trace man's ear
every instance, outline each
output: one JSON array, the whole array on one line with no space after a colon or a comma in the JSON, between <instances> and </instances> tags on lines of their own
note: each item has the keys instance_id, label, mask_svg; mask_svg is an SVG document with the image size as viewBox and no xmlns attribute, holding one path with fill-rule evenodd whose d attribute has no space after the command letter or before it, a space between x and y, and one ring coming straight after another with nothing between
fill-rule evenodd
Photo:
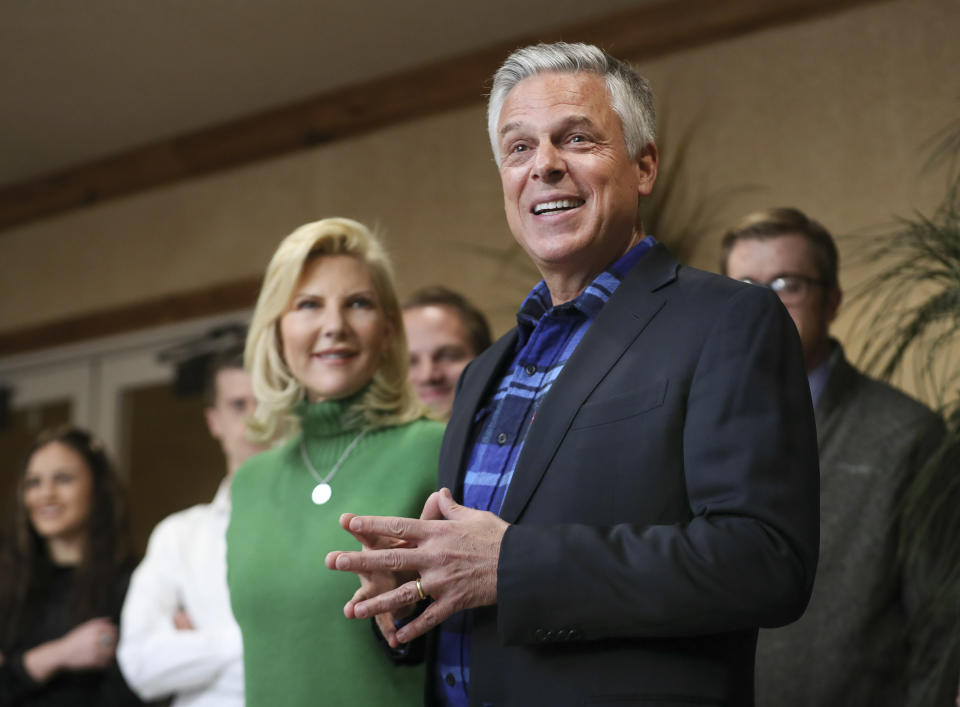
<instances>
[{"instance_id":1,"label":"man's ear","mask_svg":"<svg viewBox=\"0 0 960 707\"><path fill-rule=\"evenodd\" d=\"M658 160L659 162L658 150L654 142L648 142L641 150L636 160L638 168L639 183L638 184L638 192L639 196L647 196L651 193L658 174Z\"/></svg>"},{"instance_id":2,"label":"man's ear","mask_svg":"<svg viewBox=\"0 0 960 707\"><path fill-rule=\"evenodd\" d=\"M222 432L220 422L220 413L215 407L207 407L204 411L207 426L210 434L213 438L218 439L222 436Z\"/></svg>"},{"instance_id":3,"label":"man's ear","mask_svg":"<svg viewBox=\"0 0 960 707\"><path fill-rule=\"evenodd\" d=\"M827 292L824 302L824 310L825 319L828 324L832 322L836 318L843 296L842 290L838 286Z\"/></svg>"}]
</instances>

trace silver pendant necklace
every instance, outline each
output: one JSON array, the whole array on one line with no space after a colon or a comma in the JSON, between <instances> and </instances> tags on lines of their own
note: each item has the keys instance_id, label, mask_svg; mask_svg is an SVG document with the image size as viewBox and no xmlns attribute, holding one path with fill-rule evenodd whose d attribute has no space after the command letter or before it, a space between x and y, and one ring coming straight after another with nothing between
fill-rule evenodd
<instances>
[{"instance_id":1,"label":"silver pendant necklace","mask_svg":"<svg viewBox=\"0 0 960 707\"><path fill-rule=\"evenodd\" d=\"M333 478L359 442L366 434L368 430L363 430L354 438L341 455L326 477L321 477L311 462L307 453L305 442L305 435L301 435L300 446L301 456L307 468L318 483L313 489L311 496L313 502L318 505L322 505L328 502L333 494L329 483Z\"/></svg>"}]
</instances>

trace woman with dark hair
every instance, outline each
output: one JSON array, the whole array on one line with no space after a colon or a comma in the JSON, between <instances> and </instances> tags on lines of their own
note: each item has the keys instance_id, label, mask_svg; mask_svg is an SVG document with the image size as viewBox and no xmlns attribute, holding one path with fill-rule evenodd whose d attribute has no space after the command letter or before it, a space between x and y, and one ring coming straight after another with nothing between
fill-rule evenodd
<instances>
[{"instance_id":1,"label":"woman with dark hair","mask_svg":"<svg viewBox=\"0 0 960 707\"><path fill-rule=\"evenodd\" d=\"M141 705L124 683L114 658L120 609L134 563L130 554L124 505L113 471L100 443L87 432L70 427L42 434L28 454L20 475L10 526L0 548L0 706L63 706Z\"/></svg>"}]
</instances>

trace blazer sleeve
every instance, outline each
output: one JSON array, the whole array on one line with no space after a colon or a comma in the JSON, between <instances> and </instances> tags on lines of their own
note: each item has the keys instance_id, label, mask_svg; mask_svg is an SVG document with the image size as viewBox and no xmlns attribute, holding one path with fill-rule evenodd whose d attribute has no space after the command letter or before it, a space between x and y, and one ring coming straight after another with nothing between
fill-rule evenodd
<instances>
[{"instance_id":1,"label":"blazer sleeve","mask_svg":"<svg viewBox=\"0 0 960 707\"><path fill-rule=\"evenodd\" d=\"M502 543L498 571L498 622L501 638L506 644L541 643L552 638L562 640L691 635L732 631L789 623L803 612L812 587L817 557L819 472L813 412L796 328L776 296L758 287L739 288L705 326L700 353L687 377L690 386L671 414L677 416L678 441L663 454L683 456L679 468L689 507L687 517L597 525L572 523L549 525L518 523L508 529ZM582 459L582 474L595 473L602 457L599 449L596 457ZM638 447L635 474L646 474L647 457ZM637 444L626 435L618 444ZM644 425L644 415L637 415L635 425Z\"/></svg>"}]
</instances>

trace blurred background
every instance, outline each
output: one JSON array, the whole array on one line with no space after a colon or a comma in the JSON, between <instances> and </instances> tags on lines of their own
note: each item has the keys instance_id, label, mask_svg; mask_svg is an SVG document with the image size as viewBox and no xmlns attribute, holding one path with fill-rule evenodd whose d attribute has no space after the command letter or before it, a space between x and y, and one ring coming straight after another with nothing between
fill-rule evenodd
<instances>
[{"instance_id":1,"label":"blurred background","mask_svg":"<svg viewBox=\"0 0 960 707\"><path fill-rule=\"evenodd\" d=\"M841 285L851 292L884 263L858 260L865 238L900 217L935 211L943 200L950 164L927 165L933 142L960 117L960 3L955 0L549 0L454 3L445 0L322 2L299 0L170 0L134 3L123 0L5 0L0 6L0 508L6 509L23 450L40 428L68 421L91 428L104 439L130 487L134 535L141 550L154 523L173 510L210 499L223 473L222 456L204 428L201 399L184 381L191 361L231 325L246 321L263 271L279 240L301 223L329 216L348 216L379 228L393 256L402 295L431 282L454 287L483 308L501 335L536 275L511 243L485 127L484 103L489 77L511 48L536 41L590 41L635 64L652 82L658 101L663 190L670 202L656 205L653 231L695 266L717 270L721 232L744 214L772 206L797 206L842 238ZM857 308L847 306L834 329L854 357L877 332L857 325ZM929 393L905 379L899 384L936 406Z\"/></svg>"}]
</instances>

